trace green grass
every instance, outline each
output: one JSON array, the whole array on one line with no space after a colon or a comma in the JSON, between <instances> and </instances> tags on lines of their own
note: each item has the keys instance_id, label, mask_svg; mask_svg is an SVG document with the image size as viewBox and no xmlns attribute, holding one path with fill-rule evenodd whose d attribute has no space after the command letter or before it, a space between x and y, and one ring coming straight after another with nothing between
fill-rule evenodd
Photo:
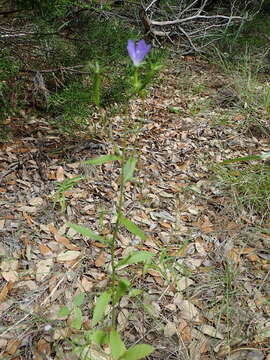
<instances>
[{"instance_id":1,"label":"green grass","mask_svg":"<svg viewBox=\"0 0 270 360\"><path fill-rule=\"evenodd\" d=\"M91 97L89 89L83 86L82 82L75 81L64 88L61 92L57 93L51 95L49 99L49 112L53 113L53 117L51 119L51 123L57 127L61 132L66 133L71 135L77 133L75 131L86 130L89 125L89 120L91 115L93 111L90 106L91 102Z\"/></svg>"},{"instance_id":2,"label":"green grass","mask_svg":"<svg viewBox=\"0 0 270 360\"><path fill-rule=\"evenodd\" d=\"M8 49L1 49L0 52L0 110L1 108L0 115L0 142L4 142L8 140L10 131L8 125L7 127L6 118L11 115L13 110L10 103L10 100L14 90L11 85L15 80L18 75L19 71L19 66L18 62Z\"/></svg>"},{"instance_id":3,"label":"green grass","mask_svg":"<svg viewBox=\"0 0 270 360\"><path fill-rule=\"evenodd\" d=\"M220 165L215 167L215 171L221 186L234 199L236 212L240 214L244 211L250 215L257 214L263 219L269 214L270 206L269 207L270 199L270 183L269 179L270 175L270 165L261 163L259 164L252 164L244 166L241 168L237 165L224 166Z\"/></svg>"},{"instance_id":4,"label":"green grass","mask_svg":"<svg viewBox=\"0 0 270 360\"><path fill-rule=\"evenodd\" d=\"M234 109L239 113L243 114L243 121L237 122L238 130L243 134L251 136L257 136L269 137L269 131L267 127L267 119L269 115L269 107L270 99L269 84L265 82L265 76L261 76L265 68L265 60L264 55L268 47L269 50L269 41L266 37L270 30L270 22L267 14L256 14L255 19L244 25L238 33L229 32L213 50L212 56L215 61L231 81L232 87L235 91L239 99ZM270 167L267 163L251 164L242 165L236 164L228 166L216 165L215 170L221 185L234 200L236 213L240 214L244 211L248 215L258 215L263 219L269 212L270 189L269 174ZM220 126L227 126L227 117L224 125L221 118Z\"/></svg>"}]
</instances>

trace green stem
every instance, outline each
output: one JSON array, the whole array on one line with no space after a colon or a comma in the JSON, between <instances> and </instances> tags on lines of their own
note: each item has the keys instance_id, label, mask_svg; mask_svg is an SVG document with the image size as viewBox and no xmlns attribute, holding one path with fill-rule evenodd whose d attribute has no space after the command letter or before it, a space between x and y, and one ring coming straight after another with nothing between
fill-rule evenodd
<instances>
[{"instance_id":1,"label":"green stem","mask_svg":"<svg viewBox=\"0 0 270 360\"><path fill-rule=\"evenodd\" d=\"M124 167L126 159L126 153L128 134L127 130L128 128L128 114L126 113L125 117L124 130L124 136L122 149L121 164L120 186L120 190L117 208L117 218L116 223L114 227L113 236L111 246L111 253L112 275L111 279L112 295L112 329L116 329L117 306L116 301L116 274L117 276L116 269L116 264L115 251L116 247L117 235L119 230L120 220L120 214L121 216L123 206L125 189L124 178Z\"/></svg>"},{"instance_id":2,"label":"green stem","mask_svg":"<svg viewBox=\"0 0 270 360\"><path fill-rule=\"evenodd\" d=\"M101 82L101 78L100 73L96 72L94 75L94 85L93 98L94 102L98 109L100 106L100 94Z\"/></svg>"}]
</instances>

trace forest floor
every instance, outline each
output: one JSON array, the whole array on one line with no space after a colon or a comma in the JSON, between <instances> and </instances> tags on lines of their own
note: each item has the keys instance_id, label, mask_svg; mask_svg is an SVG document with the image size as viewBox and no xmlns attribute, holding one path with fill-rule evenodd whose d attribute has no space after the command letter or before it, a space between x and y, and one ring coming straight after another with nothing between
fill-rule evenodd
<instances>
[{"instance_id":1,"label":"forest floor","mask_svg":"<svg viewBox=\"0 0 270 360\"><path fill-rule=\"evenodd\" d=\"M216 65L204 59L190 56L169 60L144 100L132 100L129 105L131 123L137 126L138 136L130 134L129 147L137 149L139 158L134 180L128 184L124 204L126 216L140 226L147 236L147 240L143 242L122 228L117 240L117 258L136 250L147 250L155 255L153 266L144 274L141 267L129 265L127 275L133 287L143 290L141 297L124 297L119 305L118 326L126 345L142 342L153 345L156 350L148 359L233 360L270 360L270 284L269 280L270 264L270 223L269 212L262 215L245 202L245 192L240 196L225 180L227 166L219 164L224 160L269 151L269 119L260 108L249 111L233 84L233 79ZM85 160L113 152L123 132L124 115L117 115L107 120L107 129L96 117L98 137L73 140L51 128L45 120L22 111L20 117L9 119L14 139L0 146L0 267L1 281L0 302L1 324L0 347L1 359L63 359L70 360L78 358L71 352L70 338L79 332L72 328L70 317L60 317L59 311L63 305L71 306L75 295L82 291L86 293L87 299L82 309L85 329L89 328L89 317L96 295L108 285L108 266L110 255L105 245L85 238L67 226L66 221L85 225L102 236L111 232L119 190L119 167L117 162L91 168L81 163ZM60 188L64 179L70 179L82 174L87 176L70 189ZM103 353L91 354L94 359L109 359L105 347ZM241 167L233 169L233 174L241 180Z\"/></svg>"}]
</instances>

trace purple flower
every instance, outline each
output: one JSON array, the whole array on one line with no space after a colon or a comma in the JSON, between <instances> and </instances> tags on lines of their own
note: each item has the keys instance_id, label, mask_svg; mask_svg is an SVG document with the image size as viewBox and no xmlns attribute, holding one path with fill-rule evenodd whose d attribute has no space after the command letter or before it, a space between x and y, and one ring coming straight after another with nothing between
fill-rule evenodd
<instances>
[{"instance_id":1,"label":"purple flower","mask_svg":"<svg viewBox=\"0 0 270 360\"><path fill-rule=\"evenodd\" d=\"M146 44L147 43L143 40L140 40L137 44L132 40L128 40L128 45L127 47L128 53L130 57L133 62L134 66L138 67L150 50L151 46L152 45Z\"/></svg>"}]
</instances>

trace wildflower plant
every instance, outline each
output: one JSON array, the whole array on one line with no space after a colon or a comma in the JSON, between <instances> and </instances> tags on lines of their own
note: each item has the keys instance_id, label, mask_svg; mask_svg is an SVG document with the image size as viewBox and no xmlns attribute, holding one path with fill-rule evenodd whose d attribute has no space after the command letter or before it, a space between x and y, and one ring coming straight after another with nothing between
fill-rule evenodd
<instances>
[{"instance_id":1,"label":"wildflower plant","mask_svg":"<svg viewBox=\"0 0 270 360\"><path fill-rule=\"evenodd\" d=\"M146 237L145 233L132 221L124 215L124 201L126 186L128 182L132 181L137 161L136 155L134 150L130 156L127 151L130 124L127 104L127 112L124 125L125 130L122 140L121 146L115 145L115 154L110 154L91 159L84 162L86 165L93 166L101 165L110 162L118 162L120 165L120 177L119 194L117 202L115 216L117 221L113 224L112 233L106 236L102 236L87 227L69 222L67 224L75 231L92 240L101 242L109 248L111 257L110 264L111 265L110 284L109 288L99 295L96 301L92 316L91 329L84 332L84 341L81 337L78 342L73 343L74 347L74 354L78 355L80 359L91 360L91 345L98 346L100 351L102 351L102 345L108 344L110 349L110 357L114 360L135 360L143 358L154 351L153 346L145 344L138 344L128 349L127 350L117 330L117 320L118 306L123 295L127 294L131 297L134 292L132 285L129 280L122 273L122 268L132 264L142 263L145 271L148 268L152 261L153 254L146 251L136 251L120 259L116 257L117 238L121 226L125 227L129 232L144 241ZM144 40L140 40L137 44L133 41L129 39L127 49L134 66L134 70L131 79L131 84L132 90L129 96L141 96L142 92L160 67L160 64L151 64L149 70L141 81L139 70L147 54L149 53L151 46L146 44ZM76 314L74 323L77 330L82 330L82 317L78 304L74 304L72 312ZM95 104L99 109L101 91L100 87L101 83L95 77L94 82ZM110 323L109 330L106 331L96 326L101 325L105 317L106 311L110 305L111 311L107 316ZM67 309L63 308L62 313L70 313ZM99 71L95 71L95 76L100 75ZM81 301L79 305L83 305Z\"/></svg>"},{"instance_id":2,"label":"wildflower plant","mask_svg":"<svg viewBox=\"0 0 270 360\"><path fill-rule=\"evenodd\" d=\"M128 53L132 61L134 66L133 71L131 78L131 90L130 97L137 95L142 97L143 91L148 84L152 81L156 73L161 69L162 65L158 62L150 63L150 68L141 80L139 76L139 67L144 64L144 60L151 48L151 45L147 44L144 40L140 40L137 44L132 40L128 40L128 45L127 47Z\"/></svg>"}]
</instances>

